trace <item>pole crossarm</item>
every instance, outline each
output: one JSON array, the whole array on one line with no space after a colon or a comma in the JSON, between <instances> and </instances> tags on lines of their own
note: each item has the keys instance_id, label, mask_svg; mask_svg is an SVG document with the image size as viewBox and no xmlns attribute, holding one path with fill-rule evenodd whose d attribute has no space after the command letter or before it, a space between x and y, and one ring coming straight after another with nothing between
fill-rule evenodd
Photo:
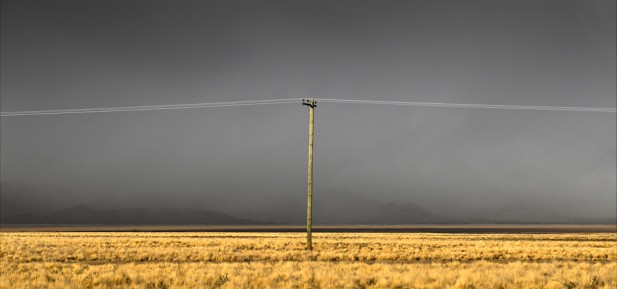
<instances>
[{"instance_id":1,"label":"pole crossarm","mask_svg":"<svg viewBox=\"0 0 617 289\"><path fill-rule=\"evenodd\" d=\"M314 109L316 106L317 101L314 99L302 99L302 104L305 105L306 105Z\"/></svg>"}]
</instances>

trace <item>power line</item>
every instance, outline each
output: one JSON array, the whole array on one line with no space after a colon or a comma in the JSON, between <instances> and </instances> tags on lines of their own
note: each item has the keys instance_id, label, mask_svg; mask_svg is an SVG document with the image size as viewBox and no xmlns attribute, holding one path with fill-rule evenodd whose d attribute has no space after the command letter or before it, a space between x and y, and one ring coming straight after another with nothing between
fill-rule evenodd
<instances>
[{"instance_id":1,"label":"power line","mask_svg":"<svg viewBox=\"0 0 617 289\"><path fill-rule=\"evenodd\" d=\"M138 106L118 107L96 108L74 109L45 110L29 111L0 112L0 116L4 117L13 116L23 116L46 115L71 114L96 113L111 112L121 112L140 111L161 110L178 109L199 108L229 107L236 106L247 106L271 104L297 103L302 99L273 99L269 100L254 100L244 101L222 102L199 103L191 104L156 105L150 106Z\"/></svg>"},{"instance_id":2,"label":"power line","mask_svg":"<svg viewBox=\"0 0 617 289\"><path fill-rule=\"evenodd\" d=\"M367 104L395 105L406 106L438 107L459 108L482 108L505 109L531 110L554 111L590 112L617 112L616 108L592 107L572 107L550 106L531 106L509 105L474 104L446 103L418 102L387 101L365 100L337 99L318 99L319 102L342 103Z\"/></svg>"},{"instance_id":3,"label":"power line","mask_svg":"<svg viewBox=\"0 0 617 289\"><path fill-rule=\"evenodd\" d=\"M291 99L250 100L246 101L218 102L187 104L161 105L96 108L72 109L46 110L26 111L0 112L0 117L47 115L72 114L115 112L146 111L153 110L185 109L192 108L206 108L259 105L297 103L303 99L297 98ZM556 111L587 112L606 112L613 113L617 112L616 108L596 107L573 107L551 106L532 106L510 105L476 104L446 103L420 102L389 101L373 100L332 99L331 99L316 99L320 102L362 104L392 105L405 106L437 107L458 108L485 108L500 109L523 110Z\"/></svg>"}]
</instances>

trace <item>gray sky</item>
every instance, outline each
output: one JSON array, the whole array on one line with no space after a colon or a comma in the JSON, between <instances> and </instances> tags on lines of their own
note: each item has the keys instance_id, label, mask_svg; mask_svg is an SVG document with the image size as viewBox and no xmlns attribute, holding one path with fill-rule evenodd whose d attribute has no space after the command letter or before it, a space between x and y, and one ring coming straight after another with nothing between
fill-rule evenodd
<instances>
[{"instance_id":1,"label":"gray sky","mask_svg":"<svg viewBox=\"0 0 617 289\"><path fill-rule=\"evenodd\" d=\"M525 105L616 107L616 4L614 0L576 1L107 1L1 1L1 107L5 111L149 105L303 97ZM400 107L321 103L316 109L315 163L315 196L345 191L388 202L412 202L445 216L476 216L533 211L575 218L615 217L616 213L616 113L513 111L481 109ZM1 118L1 179L3 188L38 196L59 207L102 200L133 206L177 205L229 210L264 209L305 198L307 111L299 103L267 106Z\"/></svg>"}]
</instances>

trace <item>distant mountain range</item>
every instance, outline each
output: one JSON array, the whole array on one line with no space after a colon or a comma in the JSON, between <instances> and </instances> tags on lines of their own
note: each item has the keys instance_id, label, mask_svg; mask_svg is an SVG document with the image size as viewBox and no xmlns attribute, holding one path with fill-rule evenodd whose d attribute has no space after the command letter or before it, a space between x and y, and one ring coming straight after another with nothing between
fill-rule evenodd
<instances>
[{"instance_id":1,"label":"distant mountain range","mask_svg":"<svg viewBox=\"0 0 617 289\"><path fill-rule=\"evenodd\" d=\"M7 192L5 185L0 193L0 224L99 225L239 225L262 224L300 225L306 223L306 200L302 198L280 200L252 210L227 210L223 209L205 210L198 204L192 204L193 208L183 207L181 203L174 204L160 200L153 203L168 204L167 208L147 207L146 203L128 208L119 208L123 202L114 202L115 198L102 202L92 202L58 210L59 205L44 199L34 197L22 191ZM576 219L539 212L528 208L497 210L488 214L476 213L470 216L458 218L439 216L411 202L397 203L383 202L348 192L314 194L313 203L313 225L384 225L485 223L508 224L554 223L573 224L616 224L615 218Z\"/></svg>"},{"instance_id":2,"label":"distant mountain range","mask_svg":"<svg viewBox=\"0 0 617 289\"><path fill-rule=\"evenodd\" d=\"M235 225L258 224L304 224L306 216L306 204L302 202L290 202L282 204L274 204L274 207L266 211L239 211L228 214L220 212L186 208L167 208L163 209L145 208L97 209L85 205L76 206L49 213L39 213L28 210L33 207L25 200L16 201L12 198L4 198L0 223L5 224L58 224L93 225L97 224L108 225ZM369 225L392 224L417 224L456 223L456 221L438 216L410 202L400 204L379 202L350 193L333 193L314 197L313 224L346 224L350 225L359 224Z\"/></svg>"},{"instance_id":3,"label":"distant mountain range","mask_svg":"<svg viewBox=\"0 0 617 289\"><path fill-rule=\"evenodd\" d=\"M327 225L390 225L415 224L460 223L456 220L439 216L411 202L401 203L387 203L367 198L348 192L313 195L313 223ZM268 210L242 210L232 212L232 215L267 223L280 224L303 224L306 220L306 202L300 201L275 204Z\"/></svg>"},{"instance_id":4,"label":"distant mountain range","mask_svg":"<svg viewBox=\"0 0 617 289\"><path fill-rule=\"evenodd\" d=\"M2 224L57 224L86 225L239 225L256 224L256 222L231 216L223 213L190 209L160 209L128 208L109 210L97 210L89 208L85 206L77 206L44 215L37 215L29 213L23 213L2 217L0 220Z\"/></svg>"},{"instance_id":5,"label":"distant mountain range","mask_svg":"<svg viewBox=\"0 0 617 289\"><path fill-rule=\"evenodd\" d=\"M315 219L317 223L330 224L362 224L373 225L390 224L394 225L399 224L424 224L447 223L455 223L458 221L437 215L411 202L399 203L387 203L372 199L367 198L348 192L329 194L315 198Z\"/></svg>"}]
</instances>

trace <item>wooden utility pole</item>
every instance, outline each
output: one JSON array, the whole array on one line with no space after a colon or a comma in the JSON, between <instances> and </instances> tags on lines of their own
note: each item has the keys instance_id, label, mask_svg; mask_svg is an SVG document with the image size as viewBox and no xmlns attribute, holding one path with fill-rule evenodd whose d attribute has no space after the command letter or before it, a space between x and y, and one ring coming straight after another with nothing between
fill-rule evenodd
<instances>
[{"instance_id":1,"label":"wooden utility pole","mask_svg":"<svg viewBox=\"0 0 617 289\"><path fill-rule=\"evenodd\" d=\"M314 110L316 106L316 101L313 99L303 99L302 104L309 106L309 131L308 154L308 189L307 212L307 242L306 249L312 252L312 199L313 177L313 148L314 126Z\"/></svg>"}]
</instances>

